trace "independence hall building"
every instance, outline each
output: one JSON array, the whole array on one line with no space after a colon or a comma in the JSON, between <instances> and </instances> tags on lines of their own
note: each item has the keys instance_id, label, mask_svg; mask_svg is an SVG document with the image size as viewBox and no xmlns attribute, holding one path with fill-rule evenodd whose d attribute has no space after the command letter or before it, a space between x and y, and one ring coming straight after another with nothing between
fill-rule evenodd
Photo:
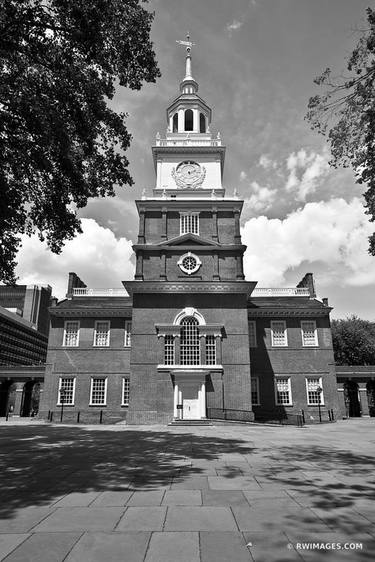
<instances>
[{"instance_id":1,"label":"independence hall building","mask_svg":"<svg viewBox=\"0 0 375 562\"><path fill-rule=\"evenodd\" d=\"M225 150L220 134L213 135L211 131L212 110L198 94L198 84L192 76L190 48L188 44L185 77L180 85L180 93L167 109L167 132L164 139L158 133L152 151L156 176L155 188L135 203L139 214L139 236L134 248L136 263L134 280L123 281L124 289L88 289L75 273L69 274L67 298L50 309L51 325L44 390L40 411L44 418L64 409L64 419L75 421L79 412L81 422L125 420L130 424L164 424L179 420L194 421L221 416L225 410L233 419L251 420L304 411L307 418L316 419L320 408L337 411L337 395L328 302L317 299L312 274L308 273L295 288L257 289L257 281L244 279L243 258L246 247L241 241L240 220L243 203L237 196L227 196L222 184Z\"/></svg>"}]
</instances>

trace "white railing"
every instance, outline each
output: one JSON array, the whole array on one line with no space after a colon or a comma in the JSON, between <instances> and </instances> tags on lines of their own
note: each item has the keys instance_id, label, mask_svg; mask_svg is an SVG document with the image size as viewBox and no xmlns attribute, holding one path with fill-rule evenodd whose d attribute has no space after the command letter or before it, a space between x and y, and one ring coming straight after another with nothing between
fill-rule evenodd
<instances>
[{"instance_id":1,"label":"white railing","mask_svg":"<svg viewBox=\"0 0 375 562\"><path fill-rule=\"evenodd\" d=\"M256 297L257 296L277 297L280 296L299 296L297 297L306 296L310 296L309 288L302 287L300 288L255 288L252 293L252 296Z\"/></svg>"},{"instance_id":2,"label":"white railing","mask_svg":"<svg viewBox=\"0 0 375 562\"><path fill-rule=\"evenodd\" d=\"M117 288L92 289L92 288L73 288L73 296L91 296L95 297L100 296L100 297L109 296L127 296L128 294L125 289Z\"/></svg>"},{"instance_id":3,"label":"white railing","mask_svg":"<svg viewBox=\"0 0 375 562\"><path fill-rule=\"evenodd\" d=\"M156 146L168 147L173 146L221 146L221 139L198 139L190 138L188 139L156 139Z\"/></svg>"}]
</instances>

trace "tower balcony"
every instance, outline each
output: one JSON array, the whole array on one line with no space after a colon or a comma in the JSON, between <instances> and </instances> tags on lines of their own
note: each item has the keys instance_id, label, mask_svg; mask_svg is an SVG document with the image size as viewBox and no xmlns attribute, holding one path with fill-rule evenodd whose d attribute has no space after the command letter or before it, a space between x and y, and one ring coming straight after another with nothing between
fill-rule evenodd
<instances>
[{"instance_id":1,"label":"tower balcony","mask_svg":"<svg viewBox=\"0 0 375 562\"><path fill-rule=\"evenodd\" d=\"M212 138L212 134L196 134L192 133L190 134L182 135L178 133L167 133L166 138L161 138L160 135L156 135L156 139L155 144L158 147L189 147L193 146L204 147L215 147L222 146L222 141L219 133L216 138Z\"/></svg>"}]
</instances>

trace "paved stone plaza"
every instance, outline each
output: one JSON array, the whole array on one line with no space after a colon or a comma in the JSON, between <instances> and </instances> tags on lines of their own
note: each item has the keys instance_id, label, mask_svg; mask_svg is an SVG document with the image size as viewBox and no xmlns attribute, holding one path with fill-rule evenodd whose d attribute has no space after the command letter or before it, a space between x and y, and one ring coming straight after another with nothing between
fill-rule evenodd
<instances>
[{"instance_id":1,"label":"paved stone plaza","mask_svg":"<svg viewBox=\"0 0 375 562\"><path fill-rule=\"evenodd\" d=\"M0 559L9 562L144 562L265 562L367 560L375 560L375 510L374 439L375 419L360 419L304 428L251 425L227 425L189 428L118 426L66 426L9 422L0 424L1 492L0 513ZM336 548L328 550L301 550L299 543L333 544ZM351 550L338 550L336 543L351 543ZM361 550L354 543L362 543Z\"/></svg>"}]
</instances>

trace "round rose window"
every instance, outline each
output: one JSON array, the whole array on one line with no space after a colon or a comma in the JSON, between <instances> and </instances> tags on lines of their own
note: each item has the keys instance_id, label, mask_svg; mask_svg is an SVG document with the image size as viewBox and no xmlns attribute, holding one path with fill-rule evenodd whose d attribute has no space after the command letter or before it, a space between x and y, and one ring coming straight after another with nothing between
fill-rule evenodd
<instances>
[{"instance_id":1,"label":"round rose window","mask_svg":"<svg viewBox=\"0 0 375 562\"><path fill-rule=\"evenodd\" d=\"M199 268L201 264L201 262L198 257L190 252L187 252L189 253L183 255L179 260L178 262L177 262L181 270L185 273L189 275L196 272Z\"/></svg>"}]
</instances>

